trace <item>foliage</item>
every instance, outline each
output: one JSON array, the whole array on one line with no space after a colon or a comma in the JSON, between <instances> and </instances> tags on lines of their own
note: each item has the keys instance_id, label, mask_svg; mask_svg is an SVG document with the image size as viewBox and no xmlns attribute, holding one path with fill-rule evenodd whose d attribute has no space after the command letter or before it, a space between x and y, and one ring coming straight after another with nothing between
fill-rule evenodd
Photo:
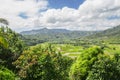
<instances>
[{"instance_id":1,"label":"foliage","mask_svg":"<svg viewBox=\"0 0 120 80\"><path fill-rule=\"evenodd\" d=\"M116 53L115 54L116 50L114 47L113 50L115 50L114 53L105 53L103 52L107 52L105 51L110 49L106 49L104 48L103 50L103 47L92 47L88 49L82 53L80 55L76 61L72 66L70 70L69 77L70 75L70 80L119 80L120 78L120 63L119 65L120 61L120 53L116 52L118 53ZM108 46L107 48L109 48ZM111 49L110 51L112 51Z\"/></svg>"},{"instance_id":2,"label":"foliage","mask_svg":"<svg viewBox=\"0 0 120 80\"><path fill-rule=\"evenodd\" d=\"M4 67L0 66L0 80L15 80L15 74L11 71Z\"/></svg>"},{"instance_id":3,"label":"foliage","mask_svg":"<svg viewBox=\"0 0 120 80\"><path fill-rule=\"evenodd\" d=\"M8 44L6 39L4 39L4 38L1 34L0 36L0 46L1 44L4 48L8 48Z\"/></svg>"},{"instance_id":4,"label":"foliage","mask_svg":"<svg viewBox=\"0 0 120 80\"><path fill-rule=\"evenodd\" d=\"M110 56L101 56L98 61L97 60L93 66L92 65L92 70L90 71L88 76L86 80L119 80L120 78L120 63L119 65L120 61L120 56L115 54L113 58L110 58Z\"/></svg>"},{"instance_id":5,"label":"foliage","mask_svg":"<svg viewBox=\"0 0 120 80\"><path fill-rule=\"evenodd\" d=\"M32 47L27 50L26 49L14 64L16 65L16 67L20 69L19 74L19 76L25 80L67 80L68 78L68 76L69 68L72 62L72 59L71 59L67 57L63 57L60 53L56 51L54 47L50 45L37 45Z\"/></svg>"},{"instance_id":6,"label":"foliage","mask_svg":"<svg viewBox=\"0 0 120 80\"><path fill-rule=\"evenodd\" d=\"M102 54L103 54L103 52L101 48L99 47L95 47L97 46L90 48L82 53L81 53L79 57L76 61L72 66L69 75L70 73L70 80L85 80L88 74L88 73L92 68L92 66L97 59L98 61L98 56Z\"/></svg>"},{"instance_id":7,"label":"foliage","mask_svg":"<svg viewBox=\"0 0 120 80\"><path fill-rule=\"evenodd\" d=\"M5 27L1 27L0 30L0 44L1 42L0 47L0 61L1 59L3 63L4 61L4 65L10 68L12 68L12 62L16 60L19 56L23 50L24 48L24 46L22 42L19 38L19 35L10 29L11 28Z\"/></svg>"},{"instance_id":8,"label":"foliage","mask_svg":"<svg viewBox=\"0 0 120 80\"><path fill-rule=\"evenodd\" d=\"M87 37L86 38L90 40L91 39L92 40L96 40L97 38L100 42L101 40L106 42L107 43L116 44L120 44L120 25L114 27L100 32L89 36Z\"/></svg>"}]
</instances>

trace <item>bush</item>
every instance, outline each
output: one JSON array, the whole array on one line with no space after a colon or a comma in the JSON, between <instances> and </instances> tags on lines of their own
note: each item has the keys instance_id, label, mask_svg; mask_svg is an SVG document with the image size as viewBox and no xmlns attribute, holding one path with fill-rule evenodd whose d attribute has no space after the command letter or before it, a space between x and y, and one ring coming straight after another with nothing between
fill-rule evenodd
<instances>
[{"instance_id":1,"label":"bush","mask_svg":"<svg viewBox=\"0 0 120 80\"><path fill-rule=\"evenodd\" d=\"M104 56L104 55L100 57L98 61L97 60L93 66L92 65L92 70L90 71L86 80L119 80L120 78L120 63L119 65L120 61L120 56L118 61L116 57L114 56L116 55L112 55L115 57L111 58L110 56Z\"/></svg>"},{"instance_id":2,"label":"bush","mask_svg":"<svg viewBox=\"0 0 120 80\"><path fill-rule=\"evenodd\" d=\"M50 45L45 46L47 45L40 46L42 45L36 45L38 46L34 46L27 50L25 50L15 63L14 63L19 70L20 68L19 75L23 80L67 80L68 78L68 74L70 66L72 63L72 59L67 57L63 57L60 53L55 50L55 47L54 47Z\"/></svg>"},{"instance_id":3,"label":"bush","mask_svg":"<svg viewBox=\"0 0 120 80\"><path fill-rule=\"evenodd\" d=\"M15 74L11 71L4 67L0 66L0 80L15 80Z\"/></svg>"},{"instance_id":4,"label":"bush","mask_svg":"<svg viewBox=\"0 0 120 80\"><path fill-rule=\"evenodd\" d=\"M81 53L79 57L76 61L72 66L70 70L69 76L70 74L70 80L85 80L87 76L89 71L92 69L92 64L93 66L94 62L98 60L98 56L102 54L103 54L103 52L101 48L99 47L95 47L97 46L90 48L86 50L82 53Z\"/></svg>"},{"instance_id":5,"label":"bush","mask_svg":"<svg viewBox=\"0 0 120 80\"><path fill-rule=\"evenodd\" d=\"M19 34L16 33L9 28L7 27L0 27L0 60L5 63L1 63L0 61L0 65L1 64L5 66L10 69L14 70L15 69L13 65L12 66L12 62L14 62L20 55L24 49L24 46L22 42L19 37Z\"/></svg>"}]
</instances>

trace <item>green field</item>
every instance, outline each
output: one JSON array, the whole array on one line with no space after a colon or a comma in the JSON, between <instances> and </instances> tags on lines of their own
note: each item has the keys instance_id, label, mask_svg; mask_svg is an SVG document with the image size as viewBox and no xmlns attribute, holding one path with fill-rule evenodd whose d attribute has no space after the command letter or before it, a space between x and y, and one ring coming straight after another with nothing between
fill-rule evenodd
<instances>
[{"instance_id":1,"label":"green field","mask_svg":"<svg viewBox=\"0 0 120 80\"><path fill-rule=\"evenodd\" d=\"M61 52L63 56L66 56L74 58L80 56L78 55L86 49L84 46L76 46L69 44L53 44L53 46L55 46L57 50ZM120 53L120 45L118 44L108 44L104 45L105 47L104 51L105 53L110 55L116 53ZM91 46L96 46L94 45L88 45Z\"/></svg>"},{"instance_id":2,"label":"green field","mask_svg":"<svg viewBox=\"0 0 120 80\"><path fill-rule=\"evenodd\" d=\"M85 49L81 46L74 46L70 44L53 44L58 50L59 51L61 52L63 56L76 57Z\"/></svg>"}]
</instances>

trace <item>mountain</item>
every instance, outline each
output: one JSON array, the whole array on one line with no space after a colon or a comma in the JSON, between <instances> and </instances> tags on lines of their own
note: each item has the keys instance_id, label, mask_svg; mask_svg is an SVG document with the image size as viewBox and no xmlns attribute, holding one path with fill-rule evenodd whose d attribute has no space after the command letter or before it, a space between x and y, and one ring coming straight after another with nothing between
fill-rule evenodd
<instances>
[{"instance_id":1,"label":"mountain","mask_svg":"<svg viewBox=\"0 0 120 80\"><path fill-rule=\"evenodd\" d=\"M83 43L89 42L90 43L99 43L101 41L112 43L120 43L120 25L103 31L72 31L64 29L49 29L45 28L37 30L25 31L21 32L21 33L23 36L23 40L29 45L34 45L40 43L46 42L59 43L66 43L64 42L70 43L72 41L73 43L76 39L77 43L77 44L82 42Z\"/></svg>"},{"instance_id":2,"label":"mountain","mask_svg":"<svg viewBox=\"0 0 120 80\"><path fill-rule=\"evenodd\" d=\"M71 31L64 29L50 29L44 28L42 29L37 30L25 31L24 31L20 33L24 35L28 35L41 34L45 34L54 33L52 34L57 33L67 33Z\"/></svg>"},{"instance_id":3,"label":"mountain","mask_svg":"<svg viewBox=\"0 0 120 80\"><path fill-rule=\"evenodd\" d=\"M106 41L108 41L112 43L118 42L116 43L120 42L120 25L117 26L106 30L105 30L101 32L99 32L95 34L88 36L87 37L87 38L92 39L98 39L101 40L99 39Z\"/></svg>"},{"instance_id":4,"label":"mountain","mask_svg":"<svg viewBox=\"0 0 120 80\"><path fill-rule=\"evenodd\" d=\"M97 32L98 31L72 31L64 29L50 29L44 28L42 29L37 30L25 31L24 31L19 34L22 34L24 38L22 38L26 41L32 42L34 44L45 42L61 42L70 41L68 40L79 38L85 36L91 35Z\"/></svg>"}]
</instances>

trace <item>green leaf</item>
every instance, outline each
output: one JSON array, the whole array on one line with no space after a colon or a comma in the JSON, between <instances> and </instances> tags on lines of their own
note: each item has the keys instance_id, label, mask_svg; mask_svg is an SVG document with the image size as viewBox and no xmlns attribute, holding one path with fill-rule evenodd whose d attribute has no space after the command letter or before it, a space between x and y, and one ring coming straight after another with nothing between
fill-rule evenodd
<instances>
[{"instance_id":1,"label":"green leaf","mask_svg":"<svg viewBox=\"0 0 120 80\"><path fill-rule=\"evenodd\" d=\"M8 41L7 43L6 39L4 39L1 35L0 37L0 45L1 45L6 48L8 48Z\"/></svg>"}]
</instances>

